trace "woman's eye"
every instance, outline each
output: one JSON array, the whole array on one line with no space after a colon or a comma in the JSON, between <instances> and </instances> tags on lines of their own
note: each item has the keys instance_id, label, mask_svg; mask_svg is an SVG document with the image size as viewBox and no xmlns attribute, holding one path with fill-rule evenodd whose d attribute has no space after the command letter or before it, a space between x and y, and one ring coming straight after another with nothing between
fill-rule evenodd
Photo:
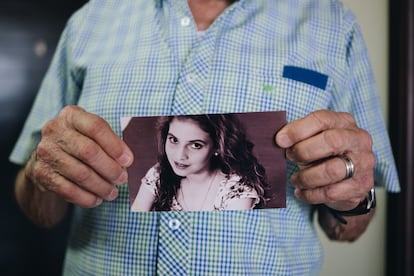
<instances>
[{"instance_id":1,"label":"woman's eye","mask_svg":"<svg viewBox=\"0 0 414 276\"><path fill-rule=\"evenodd\" d=\"M169 142L174 144L178 143L178 139L176 137L172 136L168 137L168 140L171 141Z\"/></svg>"},{"instance_id":2,"label":"woman's eye","mask_svg":"<svg viewBox=\"0 0 414 276\"><path fill-rule=\"evenodd\" d=\"M198 143L193 143L192 146L192 148L196 149L200 149L204 146L202 144Z\"/></svg>"}]
</instances>

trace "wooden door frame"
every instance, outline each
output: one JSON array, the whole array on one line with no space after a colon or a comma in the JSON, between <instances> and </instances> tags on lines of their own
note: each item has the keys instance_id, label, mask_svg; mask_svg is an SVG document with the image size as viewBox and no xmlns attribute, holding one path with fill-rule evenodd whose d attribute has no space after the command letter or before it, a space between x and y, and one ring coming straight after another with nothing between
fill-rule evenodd
<instances>
[{"instance_id":1,"label":"wooden door frame","mask_svg":"<svg viewBox=\"0 0 414 276\"><path fill-rule=\"evenodd\" d=\"M402 192L398 194L389 194L387 212L387 256L386 261L387 275L401 275L408 276L414 275L414 241L413 237L414 225L414 0L389 0L390 36L390 54L389 67L390 71L389 92L389 124L390 136L398 168Z\"/></svg>"}]
</instances>

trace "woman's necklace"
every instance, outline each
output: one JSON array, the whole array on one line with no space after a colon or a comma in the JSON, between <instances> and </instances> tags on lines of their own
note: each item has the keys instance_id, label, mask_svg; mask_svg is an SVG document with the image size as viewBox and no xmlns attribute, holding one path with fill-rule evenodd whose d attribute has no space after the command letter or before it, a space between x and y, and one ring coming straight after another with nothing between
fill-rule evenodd
<instances>
[{"instance_id":1,"label":"woman's necklace","mask_svg":"<svg viewBox=\"0 0 414 276\"><path fill-rule=\"evenodd\" d=\"M210 182L208 188L204 197L199 208L196 210L202 210L207 199L214 182L215 179L217 175L217 171L216 169L215 173ZM184 193L183 194L183 189L181 186L181 195L183 202L183 207L187 210L189 210L188 205L185 200Z\"/></svg>"}]
</instances>

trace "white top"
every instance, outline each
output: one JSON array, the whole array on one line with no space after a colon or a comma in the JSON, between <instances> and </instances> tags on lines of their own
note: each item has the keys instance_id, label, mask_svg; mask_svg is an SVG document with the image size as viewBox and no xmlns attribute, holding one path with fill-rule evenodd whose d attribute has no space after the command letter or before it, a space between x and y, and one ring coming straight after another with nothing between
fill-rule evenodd
<instances>
[{"instance_id":1,"label":"white top","mask_svg":"<svg viewBox=\"0 0 414 276\"><path fill-rule=\"evenodd\" d=\"M260 200L258 195L256 191L252 187L248 186L241 182L240 183L241 177L235 174L225 175L224 173L220 172L223 175L222 180L214 201L214 210L218 211L223 210L227 210L228 204L231 200L236 199L252 198L255 199L250 209L252 209L258 204ZM157 164L150 168L144 177L142 178L141 183L145 188L150 189L153 195L157 195L158 193L159 173L158 169L159 165ZM172 202L171 211L184 211L184 209L177 200L175 195Z\"/></svg>"}]
</instances>

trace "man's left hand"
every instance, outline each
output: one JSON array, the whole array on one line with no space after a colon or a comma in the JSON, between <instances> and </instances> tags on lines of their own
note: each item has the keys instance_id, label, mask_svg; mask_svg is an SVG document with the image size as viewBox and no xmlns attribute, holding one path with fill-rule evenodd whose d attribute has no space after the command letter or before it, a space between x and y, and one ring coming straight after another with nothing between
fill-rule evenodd
<instances>
[{"instance_id":1,"label":"man's left hand","mask_svg":"<svg viewBox=\"0 0 414 276\"><path fill-rule=\"evenodd\" d=\"M356 207L366 196L374 184L373 170L375 165L375 159L372 149L372 138L368 132L358 127L353 117L348 113L320 110L311 113L307 116L292 122L283 127L276 135L276 143L281 147L286 149L286 158L299 165L299 171L292 175L291 181L295 188L296 197L310 204L324 204L331 208L338 210L350 210ZM354 172L352 177L346 178L347 168L342 156L348 157L354 165Z\"/></svg>"}]
</instances>

